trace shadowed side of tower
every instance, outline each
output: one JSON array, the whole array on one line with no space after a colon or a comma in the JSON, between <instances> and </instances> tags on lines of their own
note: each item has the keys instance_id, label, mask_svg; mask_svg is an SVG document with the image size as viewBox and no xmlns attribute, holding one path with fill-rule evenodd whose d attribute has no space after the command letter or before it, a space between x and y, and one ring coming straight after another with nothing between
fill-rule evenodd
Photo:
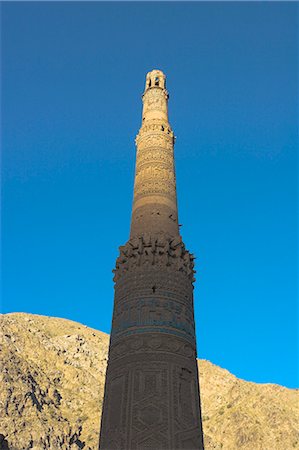
<instances>
[{"instance_id":1,"label":"shadowed side of tower","mask_svg":"<svg viewBox=\"0 0 299 450\"><path fill-rule=\"evenodd\" d=\"M137 151L133 206L130 237L129 241L121 247L114 272L115 290L114 308L104 397L100 441L100 450L202 450L203 445L197 365L193 302L194 258L185 248L179 233L173 148L175 139L168 118L168 95L165 83L165 75L158 69L147 74L143 103L142 125L136 139Z\"/></svg>"}]
</instances>

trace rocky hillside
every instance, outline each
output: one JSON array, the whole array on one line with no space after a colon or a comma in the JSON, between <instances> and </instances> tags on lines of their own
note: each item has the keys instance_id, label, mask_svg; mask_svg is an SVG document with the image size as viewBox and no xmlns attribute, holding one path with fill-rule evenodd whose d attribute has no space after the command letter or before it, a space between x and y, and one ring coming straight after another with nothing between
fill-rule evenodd
<instances>
[{"instance_id":1,"label":"rocky hillside","mask_svg":"<svg viewBox=\"0 0 299 450\"><path fill-rule=\"evenodd\" d=\"M27 314L8 314L1 316L0 355L2 366L0 372L0 448L8 448L12 450L42 449L61 450L97 450L100 419L109 335L68 320ZM299 448L299 428L298 391L271 384L255 384L238 379L227 371L220 368L207 361L199 360L201 388L205 445L206 450L213 449L289 450Z\"/></svg>"}]
</instances>

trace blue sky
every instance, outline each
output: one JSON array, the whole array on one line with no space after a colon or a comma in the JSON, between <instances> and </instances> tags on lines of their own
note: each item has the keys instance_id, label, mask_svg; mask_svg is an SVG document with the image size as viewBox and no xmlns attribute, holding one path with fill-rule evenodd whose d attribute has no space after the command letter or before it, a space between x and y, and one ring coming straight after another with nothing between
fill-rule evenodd
<instances>
[{"instance_id":1,"label":"blue sky","mask_svg":"<svg viewBox=\"0 0 299 450\"><path fill-rule=\"evenodd\" d=\"M22 3L7 2L2 4L2 306L3 312L26 312L69 318L106 332L110 331L113 300L112 271L119 247L128 239L133 190L135 154L134 140L141 123L141 99L146 73L154 68L163 69L168 79L170 121L177 137L175 151L179 212L182 234L187 247L197 255L197 280L195 290L195 314L199 357L208 359L244 379L259 382L272 382L291 387L298 386L297 357L297 209L297 8L297 3L239 3L120 3L82 2Z\"/></svg>"}]
</instances>

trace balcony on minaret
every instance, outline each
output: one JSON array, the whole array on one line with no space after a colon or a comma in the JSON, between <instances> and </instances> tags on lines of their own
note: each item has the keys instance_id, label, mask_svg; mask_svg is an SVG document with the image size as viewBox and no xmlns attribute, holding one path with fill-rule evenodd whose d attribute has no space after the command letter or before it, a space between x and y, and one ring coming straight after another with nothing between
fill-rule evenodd
<instances>
[{"instance_id":1,"label":"balcony on minaret","mask_svg":"<svg viewBox=\"0 0 299 450\"><path fill-rule=\"evenodd\" d=\"M162 71L158 70L154 70L150 72L149 72L146 77L146 83L145 90L152 87L159 87L163 89L165 89L166 85L166 78Z\"/></svg>"}]
</instances>

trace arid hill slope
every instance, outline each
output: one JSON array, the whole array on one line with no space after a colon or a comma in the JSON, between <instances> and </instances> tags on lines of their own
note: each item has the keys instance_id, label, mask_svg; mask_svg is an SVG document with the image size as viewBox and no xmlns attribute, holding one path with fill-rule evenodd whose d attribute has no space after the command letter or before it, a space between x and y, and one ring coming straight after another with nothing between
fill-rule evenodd
<instances>
[{"instance_id":1,"label":"arid hill slope","mask_svg":"<svg viewBox=\"0 0 299 450\"><path fill-rule=\"evenodd\" d=\"M17 450L33 449L70 450L97 450L109 335L68 320L27 314L15 313L0 316L0 356L1 360L0 383L0 432L5 436L10 449ZM207 361L199 360L205 444L206 450L215 449L236 450L289 450L299 448L299 431L298 391L271 384L257 384L240 380L225 370L218 367Z\"/></svg>"}]
</instances>

